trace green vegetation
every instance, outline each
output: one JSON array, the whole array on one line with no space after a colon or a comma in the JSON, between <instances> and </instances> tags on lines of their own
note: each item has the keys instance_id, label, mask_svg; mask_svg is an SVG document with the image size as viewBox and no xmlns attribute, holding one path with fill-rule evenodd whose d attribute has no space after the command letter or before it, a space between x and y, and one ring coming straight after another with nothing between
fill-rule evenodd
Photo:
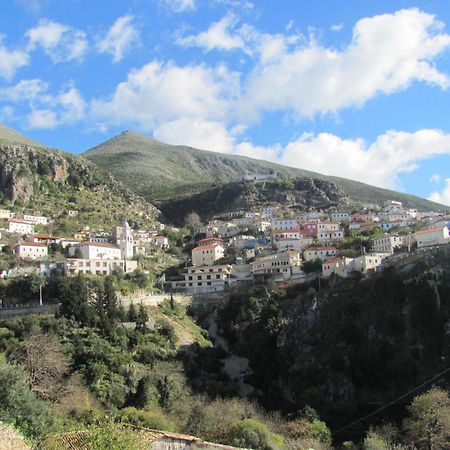
<instances>
[{"instance_id":1,"label":"green vegetation","mask_svg":"<svg viewBox=\"0 0 450 450\"><path fill-rule=\"evenodd\" d=\"M385 200L394 198L403 202L406 207L414 207L424 210L443 209L441 205L413 196L378 188L361 183L336 177L329 177L300 169L296 169L264 161L238 156L200 150L184 146L174 146L162 143L143 135L130 131L126 131L86 152L84 156L111 173L119 179L127 179L131 189L148 200L159 204L167 200L187 197L212 188L242 179L247 174L264 174L275 171L283 178L316 179L334 184L354 201L362 203L381 203ZM292 180L286 180L283 190L292 190ZM185 215L198 210L195 208L187 211Z\"/></svg>"},{"instance_id":2,"label":"green vegetation","mask_svg":"<svg viewBox=\"0 0 450 450\"><path fill-rule=\"evenodd\" d=\"M92 163L77 156L55 150L35 146L4 144L0 144L0 167L3 174L0 181L0 203L18 213L33 213L37 211L56 220L47 227L46 231L65 236L69 236L87 225L92 229L109 228L125 219L131 220L134 225L155 222L158 211L143 199L137 196ZM79 214L75 217L68 217L68 210L76 210Z\"/></svg>"}]
</instances>

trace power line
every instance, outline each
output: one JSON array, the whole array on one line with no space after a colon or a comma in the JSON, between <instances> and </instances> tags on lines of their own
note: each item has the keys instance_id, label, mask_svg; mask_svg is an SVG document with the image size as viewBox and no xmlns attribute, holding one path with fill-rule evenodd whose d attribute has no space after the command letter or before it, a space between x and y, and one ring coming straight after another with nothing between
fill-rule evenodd
<instances>
[{"instance_id":1,"label":"power line","mask_svg":"<svg viewBox=\"0 0 450 450\"><path fill-rule=\"evenodd\" d=\"M409 391L401 396L393 400L374 411L364 416L337 430L331 433L334 435L337 434L346 429L355 425L376 414L390 406L394 404L398 401L408 396L422 387L440 377L450 370L450 368L446 368L445 370L419 385Z\"/></svg>"}]
</instances>

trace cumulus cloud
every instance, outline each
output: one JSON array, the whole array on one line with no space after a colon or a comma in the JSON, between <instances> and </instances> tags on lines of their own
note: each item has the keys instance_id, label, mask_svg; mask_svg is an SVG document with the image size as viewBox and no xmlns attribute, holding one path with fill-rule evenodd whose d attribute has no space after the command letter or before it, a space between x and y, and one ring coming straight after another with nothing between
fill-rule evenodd
<instances>
[{"instance_id":1,"label":"cumulus cloud","mask_svg":"<svg viewBox=\"0 0 450 450\"><path fill-rule=\"evenodd\" d=\"M435 184L439 184L441 182L442 178L440 175L435 173L430 177L429 182Z\"/></svg>"},{"instance_id":2,"label":"cumulus cloud","mask_svg":"<svg viewBox=\"0 0 450 450\"><path fill-rule=\"evenodd\" d=\"M428 198L428 199L445 205L450 206L450 178L447 178L445 187L440 191L436 191L431 194Z\"/></svg>"},{"instance_id":3,"label":"cumulus cloud","mask_svg":"<svg viewBox=\"0 0 450 450\"><path fill-rule=\"evenodd\" d=\"M53 129L58 125L58 121L55 112L51 110L47 109L37 109L30 112L27 117L27 124L30 128L45 129Z\"/></svg>"},{"instance_id":4,"label":"cumulus cloud","mask_svg":"<svg viewBox=\"0 0 450 450\"><path fill-rule=\"evenodd\" d=\"M97 44L98 52L111 54L114 62L119 62L132 47L134 45L139 41L139 32L137 28L133 23L133 17L129 15L126 15L118 18L105 35Z\"/></svg>"},{"instance_id":5,"label":"cumulus cloud","mask_svg":"<svg viewBox=\"0 0 450 450\"><path fill-rule=\"evenodd\" d=\"M363 105L368 100L381 93L389 94L405 89L414 81L422 81L446 89L450 83L449 77L434 66L434 60L450 46L450 36L442 31L442 25L433 15L425 13L417 9L410 9L363 19L355 24L351 43L341 50L324 47L314 40L310 40L306 45L299 45L267 63L258 64L253 70L249 77L241 106L241 118L256 119L263 110L291 111L296 118L312 117L317 114L334 113L343 108Z\"/></svg>"},{"instance_id":6,"label":"cumulus cloud","mask_svg":"<svg viewBox=\"0 0 450 450\"><path fill-rule=\"evenodd\" d=\"M191 10L195 10L196 8L196 1L194 0L160 0L160 4L161 4L166 7L172 11L176 13L179 13Z\"/></svg>"},{"instance_id":7,"label":"cumulus cloud","mask_svg":"<svg viewBox=\"0 0 450 450\"><path fill-rule=\"evenodd\" d=\"M2 45L2 40L3 36L0 34L0 76L8 81L12 79L18 69L25 66L29 63L29 57L27 53L21 50L9 50L6 46Z\"/></svg>"},{"instance_id":8,"label":"cumulus cloud","mask_svg":"<svg viewBox=\"0 0 450 450\"><path fill-rule=\"evenodd\" d=\"M214 121L228 116L233 98L238 90L239 84L239 76L221 65L215 68L199 65L178 66L174 63L164 63L153 61L138 69L131 70L126 81L119 84L109 99L97 99L92 102L93 115L116 124L130 123L135 124L145 130L152 130L161 124L185 117Z\"/></svg>"},{"instance_id":9,"label":"cumulus cloud","mask_svg":"<svg viewBox=\"0 0 450 450\"><path fill-rule=\"evenodd\" d=\"M26 35L28 39L28 49L33 50L40 47L51 58L53 62L58 63L73 60L82 60L88 49L88 42L85 32L74 28L51 20L44 19L39 22L38 26L34 27L27 31Z\"/></svg>"},{"instance_id":10,"label":"cumulus cloud","mask_svg":"<svg viewBox=\"0 0 450 450\"><path fill-rule=\"evenodd\" d=\"M246 46L241 36L236 34L232 34L231 29L236 23L237 19L234 15L228 14L219 21L212 24L207 30L195 35L188 36L178 39L178 44L185 46L197 46L209 51L216 49L230 51L228 50L241 49L247 51Z\"/></svg>"},{"instance_id":11,"label":"cumulus cloud","mask_svg":"<svg viewBox=\"0 0 450 450\"><path fill-rule=\"evenodd\" d=\"M48 84L40 79L31 79L27 80L26 79L19 81L16 85L0 88L0 95L3 101L21 102L22 101L32 101L45 92L48 88Z\"/></svg>"},{"instance_id":12,"label":"cumulus cloud","mask_svg":"<svg viewBox=\"0 0 450 450\"><path fill-rule=\"evenodd\" d=\"M232 153L234 145L233 138L222 123L209 121L198 120L193 120L186 118L176 120L162 124L154 130L153 134L155 138L169 144L178 145L184 145L207 150L225 153Z\"/></svg>"}]
</instances>

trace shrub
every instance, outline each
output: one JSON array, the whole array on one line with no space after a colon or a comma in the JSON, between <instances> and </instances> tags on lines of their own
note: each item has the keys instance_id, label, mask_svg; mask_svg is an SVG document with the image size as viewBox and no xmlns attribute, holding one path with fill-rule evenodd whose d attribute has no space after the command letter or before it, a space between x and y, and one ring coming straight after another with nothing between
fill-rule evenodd
<instances>
[{"instance_id":1,"label":"shrub","mask_svg":"<svg viewBox=\"0 0 450 450\"><path fill-rule=\"evenodd\" d=\"M133 407L127 407L122 410L116 415L115 419L119 422L152 429L166 431L174 431L173 425L161 411L154 410L150 411L146 410L140 410Z\"/></svg>"},{"instance_id":2,"label":"shrub","mask_svg":"<svg viewBox=\"0 0 450 450\"><path fill-rule=\"evenodd\" d=\"M232 428L230 434L230 444L242 448L249 448L265 450L277 450L285 448L284 440L282 436L270 431L267 425L264 424L253 419L245 419L236 423Z\"/></svg>"}]
</instances>

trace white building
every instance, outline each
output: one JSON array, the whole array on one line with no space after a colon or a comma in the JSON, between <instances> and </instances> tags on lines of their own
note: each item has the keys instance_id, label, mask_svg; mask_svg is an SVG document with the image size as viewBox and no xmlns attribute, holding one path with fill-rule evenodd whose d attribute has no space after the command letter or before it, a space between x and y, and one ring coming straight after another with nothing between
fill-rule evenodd
<instances>
[{"instance_id":1,"label":"white building","mask_svg":"<svg viewBox=\"0 0 450 450\"><path fill-rule=\"evenodd\" d=\"M118 246L120 247L121 259L127 260L132 259L134 252L134 239L132 230L130 226L126 220L121 226L116 226L113 230L113 238Z\"/></svg>"},{"instance_id":2,"label":"white building","mask_svg":"<svg viewBox=\"0 0 450 450\"><path fill-rule=\"evenodd\" d=\"M431 246L441 245L445 244L450 243L450 227L448 223L447 225L440 227L435 227L428 229L426 229L416 232L415 235L417 242L417 247L420 248Z\"/></svg>"},{"instance_id":3,"label":"white building","mask_svg":"<svg viewBox=\"0 0 450 450\"><path fill-rule=\"evenodd\" d=\"M251 269L251 273L254 275L268 275L278 277L283 280L288 280L293 278L300 277L304 275L301 269L301 263L300 252L296 251L286 251L259 258L257 258L254 262L250 263Z\"/></svg>"},{"instance_id":4,"label":"white building","mask_svg":"<svg viewBox=\"0 0 450 450\"><path fill-rule=\"evenodd\" d=\"M192 266L206 266L213 265L215 261L216 261L224 256L224 249L221 245L215 244L210 245L202 245L197 247L192 250Z\"/></svg>"},{"instance_id":5,"label":"white building","mask_svg":"<svg viewBox=\"0 0 450 450\"><path fill-rule=\"evenodd\" d=\"M0 219L8 218L12 218L14 217L14 213L6 209L0 209Z\"/></svg>"},{"instance_id":6,"label":"white building","mask_svg":"<svg viewBox=\"0 0 450 450\"><path fill-rule=\"evenodd\" d=\"M299 239L303 238L303 233L297 228L293 228L295 229L273 229L272 232L272 237L274 240L283 239L281 238Z\"/></svg>"},{"instance_id":7,"label":"white building","mask_svg":"<svg viewBox=\"0 0 450 450\"><path fill-rule=\"evenodd\" d=\"M282 237L280 238L275 240L274 244L276 249L279 251L284 251L288 249L299 251L302 249L302 240L297 238Z\"/></svg>"},{"instance_id":8,"label":"white building","mask_svg":"<svg viewBox=\"0 0 450 450\"><path fill-rule=\"evenodd\" d=\"M184 275L184 287L188 293L201 293L219 291L223 291L230 283L232 265L217 265L215 266L209 266L189 267Z\"/></svg>"},{"instance_id":9,"label":"white building","mask_svg":"<svg viewBox=\"0 0 450 450\"><path fill-rule=\"evenodd\" d=\"M69 275L84 274L89 274L101 276L106 276L112 274L114 270L120 270L126 273L134 272L137 268L137 261L118 259L114 259L102 258L98 259L74 258L70 258L65 261L64 272Z\"/></svg>"},{"instance_id":10,"label":"white building","mask_svg":"<svg viewBox=\"0 0 450 450\"><path fill-rule=\"evenodd\" d=\"M44 216L32 215L28 215L24 214L23 216L23 220L34 224L47 225L48 225L49 221L49 219L48 218Z\"/></svg>"},{"instance_id":11,"label":"white building","mask_svg":"<svg viewBox=\"0 0 450 450\"><path fill-rule=\"evenodd\" d=\"M350 266L351 271L358 271L364 274L370 271L375 271L377 267L381 265L382 261L390 255L387 253L369 253L355 258Z\"/></svg>"},{"instance_id":12,"label":"white building","mask_svg":"<svg viewBox=\"0 0 450 450\"><path fill-rule=\"evenodd\" d=\"M263 208L262 207L261 214L262 216L269 219L273 218L273 216L277 214L280 209L279 206L267 206Z\"/></svg>"},{"instance_id":13,"label":"white building","mask_svg":"<svg viewBox=\"0 0 450 450\"><path fill-rule=\"evenodd\" d=\"M322 275L325 277L330 277L333 273L345 278L348 274L350 266L353 260L352 258L342 257L334 258L327 260L322 263Z\"/></svg>"},{"instance_id":14,"label":"white building","mask_svg":"<svg viewBox=\"0 0 450 450\"><path fill-rule=\"evenodd\" d=\"M402 203L403 202L391 200L390 201L386 201L384 204L384 210L385 212L402 211L403 208Z\"/></svg>"},{"instance_id":15,"label":"white building","mask_svg":"<svg viewBox=\"0 0 450 450\"><path fill-rule=\"evenodd\" d=\"M334 221L345 222L350 220L350 213L346 212L334 212L330 214L330 218Z\"/></svg>"},{"instance_id":16,"label":"white building","mask_svg":"<svg viewBox=\"0 0 450 450\"><path fill-rule=\"evenodd\" d=\"M167 237L162 235L153 236L151 242L160 247L164 249L168 249L169 247L169 241Z\"/></svg>"},{"instance_id":17,"label":"white building","mask_svg":"<svg viewBox=\"0 0 450 450\"><path fill-rule=\"evenodd\" d=\"M18 258L23 259L29 259L38 260L46 258L48 255L48 248L46 244L34 242L22 242L15 246L15 253Z\"/></svg>"},{"instance_id":18,"label":"white building","mask_svg":"<svg viewBox=\"0 0 450 450\"><path fill-rule=\"evenodd\" d=\"M374 253L382 253L393 254L395 248L401 247L405 245L405 236L391 235L385 235L383 236L372 238L373 246L372 248Z\"/></svg>"},{"instance_id":19,"label":"white building","mask_svg":"<svg viewBox=\"0 0 450 450\"><path fill-rule=\"evenodd\" d=\"M34 234L34 225L30 223L29 223L22 220L16 219L9 218L11 219L3 219L4 225L5 230L9 232L9 233L20 234Z\"/></svg>"},{"instance_id":20,"label":"white building","mask_svg":"<svg viewBox=\"0 0 450 450\"><path fill-rule=\"evenodd\" d=\"M299 225L298 220L295 218L283 218L279 219L272 219L272 229L281 230L295 229L297 228L298 230Z\"/></svg>"},{"instance_id":21,"label":"white building","mask_svg":"<svg viewBox=\"0 0 450 450\"><path fill-rule=\"evenodd\" d=\"M70 247L68 252L71 257L75 256L76 249L79 249L81 253L81 259L88 259L86 260L99 259L113 260L115 259L119 260L124 258L121 257L122 253L121 249L117 246L113 244L82 242L84 243L77 244Z\"/></svg>"},{"instance_id":22,"label":"white building","mask_svg":"<svg viewBox=\"0 0 450 450\"><path fill-rule=\"evenodd\" d=\"M318 259L324 261L336 257L337 251L335 247L315 247L304 250L303 254L303 258L307 261Z\"/></svg>"},{"instance_id":23,"label":"white building","mask_svg":"<svg viewBox=\"0 0 450 450\"><path fill-rule=\"evenodd\" d=\"M342 240L344 237L344 233L341 229L336 231L324 231L318 232L317 237L318 241L323 242L329 242L338 240Z\"/></svg>"}]
</instances>

